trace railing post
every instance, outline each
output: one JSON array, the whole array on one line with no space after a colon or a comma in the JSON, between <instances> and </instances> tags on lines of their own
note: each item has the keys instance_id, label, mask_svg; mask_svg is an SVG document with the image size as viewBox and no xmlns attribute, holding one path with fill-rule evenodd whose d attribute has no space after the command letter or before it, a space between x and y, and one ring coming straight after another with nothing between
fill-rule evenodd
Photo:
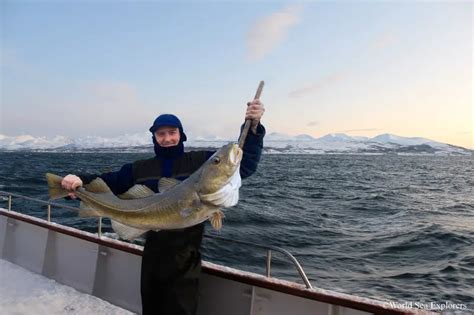
<instances>
[{"instance_id":1,"label":"railing post","mask_svg":"<svg viewBox=\"0 0 474 315\"><path fill-rule=\"evenodd\" d=\"M102 217L99 217L98 220L98 236L101 237L102 235L102 231L101 233L102 227Z\"/></svg>"},{"instance_id":2,"label":"railing post","mask_svg":"<svg viewBox=\"0 0 474 315\"><path fill-rule=\"evenodd\" d=\"M272 255L271 250L267 250L266 265L266 276L269 277L270 277L271 271L271 259Z\"/></svg>"},{"instance_id":3,"label":"railing post","mask_svg":"<svg viewBox=\"0 0 474 315\"><path fill-rule=\"evenodd\" d=\"M8 197L8 209L7 207L8 211L11 211L12 201L12 197L10 194Z\"/></svg>"},{"instance_id":4,"label":"railing post","mask_svg":"<svg viewBox=\"0 0 474 315\"><path fill-rule=\"evenodd\" d=\"M269 277L271 276L271 252L274 251L278 252L286 256L293 264L296 268L302 279L308 289L312 289L312 286L303 269L296 258L292 254L286 250L282 248L274 246L267 246L259 244L250 243L243 241L229 239L217 236L207 235L205 233L204 237L231 242L232 243L249 245L254 247L266 249L267 250L266 265L266 276Z\"/></svg>"},{"instance_id":5,"label":"railing post","mask_svg":"<svg viewBox=\"0 0 474 315\"><path fill-rule=\"evenodd\" d=\"M47 218L48 222L51 222L51 206L52 205L48 204L47 209Z\"/></svg>"}]
</instances>

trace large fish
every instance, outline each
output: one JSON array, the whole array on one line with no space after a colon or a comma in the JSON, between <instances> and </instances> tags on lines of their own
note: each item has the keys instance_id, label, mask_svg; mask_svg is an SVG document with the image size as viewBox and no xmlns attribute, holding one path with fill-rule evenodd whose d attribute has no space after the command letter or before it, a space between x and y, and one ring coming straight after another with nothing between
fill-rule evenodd
<instances>
[{"instance_id":1,"label":"large fish","mask_svg":"<svg viewBox=\"0 0 474 315\"><path fill-rule=\"evenodd\" d=\"M237 144L227 144L210 157L200 168L184 181L180 182L170 178L162 178L159 183L160 193L155 193L147 187L142 185L136 185L119 197L113 194L104 181L100 178L95 179L91 183L77 189L75 193L81 200L79 215L85 217L107 217L111 219L112 227L121 238L130 240L134 239L150 230L160 230L179 229L189 227L210 219L212 226L216 229L221 229L223 213L221 209L237 205L241 183L239 168L243 153ZM61 187L62 177L48 173L46 175L51 199L63 198L70 192Z\"/></svg>"}]
</instances>

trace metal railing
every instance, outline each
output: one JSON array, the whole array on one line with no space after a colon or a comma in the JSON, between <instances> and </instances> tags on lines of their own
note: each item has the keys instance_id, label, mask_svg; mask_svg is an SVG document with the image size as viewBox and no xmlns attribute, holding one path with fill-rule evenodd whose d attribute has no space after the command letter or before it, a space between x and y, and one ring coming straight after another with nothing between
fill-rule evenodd
<instances>
[{"instance_id":1,"label":"metal railing","mask_svg":"<svg viewBox=\"0 0 474 315\"><path fill-rule=\"evenodd\" d=\"M81 209L78 208L65 205L49 201L46 201L26 196L18 194L2 191L0 191L0 195L7 195L8 197L8 205L7 209L8 211L12 211L12 197L15 197L27 200L36 202L42 204L47 205L47 221L51 223L51 212L52 206L59 207L57 208L62 208L75 211L77 212ZM101 236L102 234L102 219L100 216L98 219L98 235Z\"/></svg>"},{"instance_id":2,"label":"metal railing","mask_svg":"<svg viewBox=\"0 0 474 315\"><path fill-rule=\"evenodd\" d=\"M267 250L266 263L266 276L271 278L271 267L272 251L278 252L282 254L286 257L289 258L297 270L300 276L305 284L307 288L312 288L312 286L304 271L302 267L296 258L288 251L282 248L275 246L251 243L239 240L230 239L213 235L209 235L205 234L204 237L209 238L215 239L228 242L240 244Z\"/></svg>"},{"instance_id":3,"label":"metal railing","mask_svg":"<svg viewBox=\"0 0 474 315\"><path fill-rule=\"evenodd\" d=\"M266 276L271 278L271 271L272 251L281 253L291 261L297 270L301 278L305 284L306 288L311 289L313 288L302 267L296 258L288 251L280 247L275 246L252 243L240 240L230 239L218 236L205 234L204 237L248 246L263 249L267 251L266 258ZM3 191L0 191L0 195L8 196L8 205L7 210L12 212L12 197L20 198L42 204L47 205L47 221L51 223L51 210L53 206L56 207L75 211L79 211L81 209L49 201L42 200L22 195ZM102 235L102 218L98 218L98 230L97 232L100 238Z\"/></svg>"}]
</instances>

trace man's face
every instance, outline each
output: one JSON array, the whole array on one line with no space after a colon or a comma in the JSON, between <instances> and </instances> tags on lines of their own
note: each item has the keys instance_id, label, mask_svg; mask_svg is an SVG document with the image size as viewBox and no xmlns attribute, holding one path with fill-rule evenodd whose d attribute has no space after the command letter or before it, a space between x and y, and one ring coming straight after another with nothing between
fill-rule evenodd
<instances>
[{"instance_id":1,"label":"man's face","mask_svg":"<svg viewBox=\"0 0 474 315\"><path fill-rule=\"evenodd\" d=\"M175 127L170 127L165 126L158 128L155 132L155 137L158 144L163 147L170 147L175 146L179 143L180 137L179 129Z\"/></svg>"}]
</instances>

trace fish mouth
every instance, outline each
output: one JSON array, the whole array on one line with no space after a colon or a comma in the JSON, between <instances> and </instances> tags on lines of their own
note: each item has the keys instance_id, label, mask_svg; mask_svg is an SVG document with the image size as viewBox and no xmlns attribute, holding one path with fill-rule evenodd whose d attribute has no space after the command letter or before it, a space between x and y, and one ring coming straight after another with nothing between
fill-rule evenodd
<instances>
[{"instance_id":1,"label":"fish mouth","mask_svg":"<svg viewBox=\"0 0 474 315\"><path fill-rule=\"evenodd\" d=\"M232 165L238 165L241 161L242 160L243 152L241 148L236 144L233 144L232 149L229 156L229 160Z\"/></svg>"},{"instance_id":2,"label":"fish mouth","mask_svg":"<svg viewBox=\"0 0 474 315\"><path fill-rule=\"evenodd\" d=\"M236 168L233 174L228 179L220 188L213 192L205 194L200 194L201 200L205 202L214 206L221 207L225 207L225 208L234 206L238 203L239 197L239 189L241 186L241 181L240 172L238 168Z\"/></svg>"}]
</instances>

